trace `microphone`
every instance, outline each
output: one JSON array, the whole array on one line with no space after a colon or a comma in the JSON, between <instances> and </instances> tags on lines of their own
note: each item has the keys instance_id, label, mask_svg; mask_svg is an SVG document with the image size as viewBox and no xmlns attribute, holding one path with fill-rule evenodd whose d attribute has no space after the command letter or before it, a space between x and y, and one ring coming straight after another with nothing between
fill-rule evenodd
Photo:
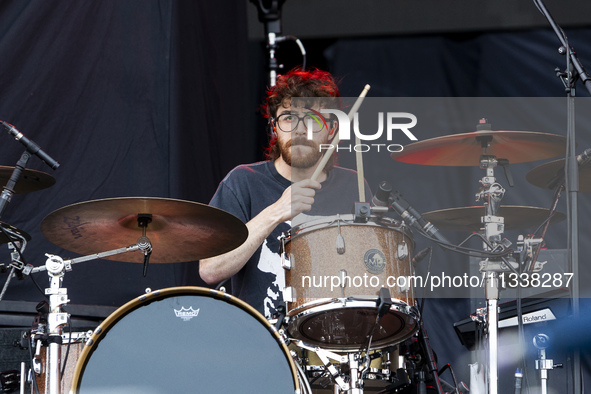
<instances>
[{"instance_id":1,"label":"microphone","mask_svg":"<svg viewBox=\"0 0 591 394\"><path fill-rule=\"evenodd\" d=\"M388 207L389 205L388 201L392 192L392 187L388 182L384 181L380 183L380 184L376 193L373 197L371 202L373 206L382 207Z\"/></svg>"},{"instance_id":2,"label":"microphone","mask_svg":"<svg viewBox=\"0 0 591 394\"><path fill-rule=\"evenodd\" d=\"M424 231L430 236L443 243L451 244L447 238L441 234L439 230L432 224L428 221L406 201L398 191L392 192L392 187L388 182L384 181L380 183L380 184L376 193L372 199L372 205L380 207L389 207L399 214L407 223L420 231Z\"/></svg>"},{"instance_id":3,"label":"microphone","mask_svg":"<svg viewBox=\"0 0 591 394\"><path fill-rule=\"evenodd\" d=\"M404 220L408 221L410 225L416 228L420 231L424 231L430 236L443 243L450 244L446 237L442 235L436 227L428 221L405 200L400 193L396 191L393 194L390 201L390 205Z\"/></svg>"},{"instance_id":4,"label":"microphone","mask_svg":"<svg viewBox=\"0 0 591 394\"><path fill-rule=\"evenodd\" d=\"M0 123L6 128L9 133L14 136L16 140L22 143L30 153L37 156L44 162L54 170L58 168L60 164L43 151L40 147L17 130L15 127L8 123L0 120Z\"/></svg>"}]
</instances>

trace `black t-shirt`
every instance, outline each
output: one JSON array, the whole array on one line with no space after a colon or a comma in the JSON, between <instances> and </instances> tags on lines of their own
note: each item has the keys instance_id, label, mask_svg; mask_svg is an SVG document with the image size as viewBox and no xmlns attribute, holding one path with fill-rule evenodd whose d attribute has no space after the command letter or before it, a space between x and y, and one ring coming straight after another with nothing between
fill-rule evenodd
<instances>
[{"instance_id":1,"label":"black t-shirt","mask_svg":"<svg viewBox=\"0 0 591 394\"><path fill-rule=\"evenodd\" d=\"M249 221L270 205L277 201L291 182L278 173L272 160L251 164L238 166L229 173L220 184L209 205L225 210L234 215L245 223ZM245 301L267 317L271 316L283 301L282 293L285 286L284 272L281 266L280 245L280 237L291 228L291 222L284 222L276 227L245 265L231 280L232 294ZM328 174L327 179L321 183L322 188L316 191L314 206L306 215L318 215L327 216L339 214L351 214L354 210L354 204L358 199L357 172L339 167L334 167ZM369 187L365 184L366 196L370 195Z\"/></svg>"}]
</instances>

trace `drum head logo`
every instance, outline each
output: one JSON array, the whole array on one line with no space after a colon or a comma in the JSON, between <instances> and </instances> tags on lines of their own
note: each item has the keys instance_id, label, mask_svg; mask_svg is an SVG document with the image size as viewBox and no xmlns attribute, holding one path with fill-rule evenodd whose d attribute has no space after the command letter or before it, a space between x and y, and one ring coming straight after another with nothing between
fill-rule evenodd
<instances>
[{"instance_id":1,"label":"drum head logo","mask_svg":"<svg viewBox=\"0 0 591 394\"><path fill-rule=\"evenodd\" d=\"M183 321L188 321L192 319L194 317L198 316L199 312L199 309L195 310L191 307L187 308L183 307L179 310L174 309L174 310L176 317L180 317Z\"/></svg>"},{"instance_id":2,"label":"drum head logo","mask_svg":"<svg viewBox=\"0 0 591 394\"><path fill-rule=\"evenodd\" d=\"M381 274L384 270L386 266L386 258L384 254L380 250L374 249L370 249L365 252L364 258L364 262L367 269L370 273L375 274Z\"/></svg>"}]
</instances>

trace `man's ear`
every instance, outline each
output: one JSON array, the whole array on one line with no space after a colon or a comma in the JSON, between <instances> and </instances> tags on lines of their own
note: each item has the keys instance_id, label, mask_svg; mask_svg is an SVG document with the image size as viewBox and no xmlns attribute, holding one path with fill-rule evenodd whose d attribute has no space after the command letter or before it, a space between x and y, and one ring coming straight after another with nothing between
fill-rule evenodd
<instances>
[{"instance_id":1,"label":"man's ear","mask_svg":"<svg viewBox=\"0 0 591 394\"><path fill-rule=\"evenodd\" d=\"M275 128L275 123L271 120L269 120L268 128L270 136L273 137L274 137L277 135L276 126Z\"/></svg>"},{"instance_id":2,"label":"man's ear","mask_svg":"<svg viewBox=\"0 0 591 394\"><path fill-rule=\"evenodd\" d=\"M328 138L329 136L329 142L330 142L335 138L338 131L338 121L336 120L330 122L329 133Z\"/></svg>"}]
</instances>

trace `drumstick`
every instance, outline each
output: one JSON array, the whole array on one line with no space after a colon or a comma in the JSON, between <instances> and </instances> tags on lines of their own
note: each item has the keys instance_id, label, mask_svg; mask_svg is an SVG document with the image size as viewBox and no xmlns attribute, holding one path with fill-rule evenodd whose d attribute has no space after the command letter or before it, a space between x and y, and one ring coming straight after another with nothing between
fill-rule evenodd
<instances>
[{"instance_id":1,"label":"drumstick","mask_svg":"<svg viewBox=\"0 0 591 394\"><path fill-rule=\"evenodd\" d=\"M330 157L333 153L340 140L339 133L338 130L331 144L331 146L325 153L313 174L311 180L315 181L323 170ZM355 114L359 108L369 89L370 89L370 85L366 84L363 90L352 107L348 115L349 121L350 122L352 121Z\"/></svg>"},{"instance_id":2,"label":"drumstick","mask_svg":"<svg viewBox=\"0 0 591 394\"><path fill-rule=\"evenodd\" d=\"M362 154L361 150L356 150L356 160L357 176L359 195L359 202L365 202L365 192L364 175L364 171L362 158ZM356 133L355 140L356 146L360 146L360 139Z\"/></svg>"}]
</instances>

